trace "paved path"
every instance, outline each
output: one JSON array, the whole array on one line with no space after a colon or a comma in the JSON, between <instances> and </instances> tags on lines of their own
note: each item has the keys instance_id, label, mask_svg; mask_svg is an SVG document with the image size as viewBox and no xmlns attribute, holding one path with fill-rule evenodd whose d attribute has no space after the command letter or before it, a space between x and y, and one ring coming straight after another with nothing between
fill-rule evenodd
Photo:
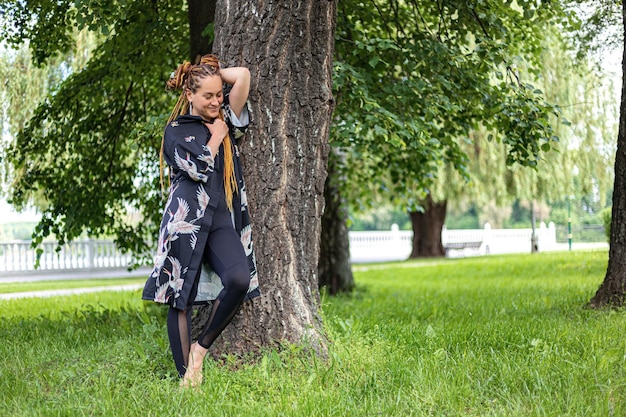
<instances>
[{"instance_id":1,"label":"paved path","mask_svg":"<svg viewBox=\"0 0 626 417\"><path fill-rule=\"evenodd\" d=\"M142 268L128 272L126 269L103 271L79 271L71 272L26 274L19 276L2 276L0 273L0 288L3 283L17 283L62 280L112 279L145 277L147 278L152 269L149 268ZM32 291L0 294L0 300L40 297L50 297L61 296L109 291L130 291L142 288L144 284L124 284L122 285L106 285L93 287Z\"/></svg>"},{"instance_id":2,"label":"paved path","mask_svg":"<svg viewBox=\"0 0 626 417\"><path fill-rule=\"evenodd\" d=\"M0 272L0 285L3 283L18 283L44 281L65 280L74 280L97 279L115 278L148 277L152 269L145 267L130 271L124 268L108 270L96 270L88 271L84 270L64 271L27 271L22 273L12 272L8 273L4 272Z\"/></svg>"},{"instance_id":3,"label":"paved path","mask_svg":"<svg viewBox=\"0 0 626 417\"><path fill-rule=\"evenodd\" d=\"M127 285L105 286L83 288L65 289L22 292L12 293L0 294L0 300L6 300L22 298L47 297L63 296L70 295L109 291L128 291L137 290L143 288L143 284L129 284Z\"/></svg>"}]
</instances>

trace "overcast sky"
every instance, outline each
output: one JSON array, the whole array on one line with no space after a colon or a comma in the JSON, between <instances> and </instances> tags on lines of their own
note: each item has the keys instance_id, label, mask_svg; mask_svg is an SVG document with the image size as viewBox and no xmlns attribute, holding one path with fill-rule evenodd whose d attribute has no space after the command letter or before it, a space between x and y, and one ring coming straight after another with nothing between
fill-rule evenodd
<instances>
[{"instance_id":1,"label":"overcast sky","mask_svg":"<svg viewBox=\"0 0 626 417\"><path fill-rule=\"evenodd\" d=\"M0 202L0 224L23 221L24 222L39 221L40 216L32 210L29 210L22 213L17 213L3 198Z\"/></svg>"}]
</instances>

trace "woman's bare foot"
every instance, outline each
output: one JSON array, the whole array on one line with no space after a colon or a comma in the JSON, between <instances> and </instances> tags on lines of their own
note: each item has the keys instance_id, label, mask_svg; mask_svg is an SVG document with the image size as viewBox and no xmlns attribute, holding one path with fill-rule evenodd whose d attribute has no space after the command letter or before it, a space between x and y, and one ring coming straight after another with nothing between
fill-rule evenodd
<instances>
[{"instance_id":1,"label":"woman's bare foot","mask_svg":"<svg viewBox=\"0 0 626 417\"><path fill-rule=\"evenodd\" d=\"M188 365L184 376L180 383L180 387L191 388L196 388L202 383L203 375L203 370L202 372L204 358L208 350L203 348L196 342L191 345L189 356Z\"/></svg>"}]
</instances>

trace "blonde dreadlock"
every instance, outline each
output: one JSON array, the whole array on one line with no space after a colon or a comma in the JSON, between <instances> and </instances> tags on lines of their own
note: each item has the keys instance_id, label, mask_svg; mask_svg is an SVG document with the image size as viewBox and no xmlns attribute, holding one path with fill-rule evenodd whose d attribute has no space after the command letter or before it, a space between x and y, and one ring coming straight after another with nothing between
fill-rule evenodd
<instances>
[{"instance_id":1,"label":"blonde dreadlock","mask_svg":"<svg viewBox=\"0 0 626 417\"><path fill-rule=\"evenodd\" d=\"M174 90L183 89L171 113L166 126L168 125L178 117L189 112L189 104L185 92L188 89L195 92L199 86L200 80L210 76L220 76L219 72L220 68L219 61L215 55L203 55L198 64L194 65L187 61L180 64L170 79L166 82L166 90ZM233 152L230 136L227 134L222 143L224 150L224 185L226 202L228 207L232 212L232 198L234 193L238 192L236 179L234 171ZM162 140L160 154L160 177L162 190L165 190L163 177L164 167L163 149L164 147L164 136ZM223 111L220 107L219 118L224 121L225 120Z\"/></svg>"}]
</instances>

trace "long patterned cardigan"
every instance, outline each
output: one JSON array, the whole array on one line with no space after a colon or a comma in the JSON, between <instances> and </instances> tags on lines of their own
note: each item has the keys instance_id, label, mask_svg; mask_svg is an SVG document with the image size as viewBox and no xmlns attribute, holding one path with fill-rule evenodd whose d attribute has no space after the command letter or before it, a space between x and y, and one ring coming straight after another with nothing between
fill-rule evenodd
<instances>
[{"instance_id":1,"label":"long patterned cardigan","mask_svg":"<svg viewBox=\"0 0 626 417\"><path fill-rule=\"evenodd\" d=\"M222 288L221 280L202 259L213 217L219 198L223 198L223 151L219 151L217 161L213 158L207 144L210 133L199 116L184 115L169 124L165 130L164 157L171 170L171 185L160 228L157 251L154 260L154 267L145 285L142 298L169 305L180 310L185 310L198 270L202 271L195 303L201 303L215 299ZM247 130L247 108L240 115L241 121L233 115L225 99L224 113L233 144L234 166L238 189L233 195L233 209L231 213L234 228L238 233L248 259L250 270L250 284L247 299L260 295L246 195L238 149L235 144Z\"/></svg>"}]
</instances>

